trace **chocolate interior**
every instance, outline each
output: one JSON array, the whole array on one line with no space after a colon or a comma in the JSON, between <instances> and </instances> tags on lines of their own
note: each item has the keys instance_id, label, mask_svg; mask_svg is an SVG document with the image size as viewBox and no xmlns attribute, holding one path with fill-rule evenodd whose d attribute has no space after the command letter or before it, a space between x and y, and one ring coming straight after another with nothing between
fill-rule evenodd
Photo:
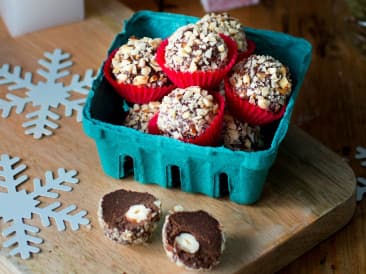
<instances>
[{"instance_id":1,"label":"chocolate interior","mask_svg":"<svg viewBox=\"0 0 366 274\"><path fill-rule=\"evenodd\" d=\"M110 193L104 196L103 200L101 205L103 213L103 219L109 228L116 228L122 231L127 230L133 231L139 228L143 223L150 222L154 222L160 219L159 213L152 217L152 212L158 212L159 209L154 203L157 199L152 195L148 193L143 193L125 190L121 189ZM148 216L147 220L141 223L131 222L125 217L125 214L132 205L143 205L146 207L151 209L151 212Z\"/></svg>"},{"instance_id":2,"label":"chocolate interior","mask_svg":"<svg viewBox=\"0 0 366 274\"><path fill-rule=\"evenodd\" d=\"M186 265L192 268L203 268L208 269L217 263L221 253L222 236L219 222L205 211L199 210L201 211L189 212L176 212L169 216L169 220L166 226L166 233L168 244L173 247L175 239L180 233L189 233L193 235L199 243L199 249L195 254L191 254L179 249L179 247L175 245L179 259Z\"/></svg>"}]
</instances>

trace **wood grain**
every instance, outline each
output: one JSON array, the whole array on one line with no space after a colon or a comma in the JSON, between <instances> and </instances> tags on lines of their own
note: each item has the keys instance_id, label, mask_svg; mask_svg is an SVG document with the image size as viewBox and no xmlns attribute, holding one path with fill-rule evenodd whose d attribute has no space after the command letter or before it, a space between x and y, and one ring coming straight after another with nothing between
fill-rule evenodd
<instances>
[{"instance_id":1,"label":"wood grain","mask_svg":"<svg viewBox=\"0 0 366 274\"><path fill-rule=\"evenodd\" d=\"M31 179L42 175L45 170L55 170L60 167L68 169L78 169L80 182L71 193L62 193L63 206L75 203L82 209L88 210L92 226L76 232L66 231L59 234L54 226L49 228L42 228L40 235L46 240L41 247L43 252L24 262L17 257L7 257L5 248L0 250L0 271L18 272L81 273L179 273L186 272L171 263L164 254L161 246L159 232L154 235L151 245L128 248L115 244L104 237L98 224L96 214L98 201L103 194L121 187L150 192L163 199L165 211L178 202L188 209L204 209L211 212L224 224L228 237L227 249L223 256L221 265L216 269L216 273L232 273L244 271L263 273L277 270L347 223L353 213L355 181L352 171L339 157L297 129L292 127L280 151L278 160L270 173L261 201L253 206L240 206L224 199L216 200L207 197L163 189L159 187L139 184L130 179L124 180L115 180L105 176L101 169L95 146L92 140L87 138L74 118L62 118L59 122L61 126L52 137L38 141L24 135L21 125L25 120L25 114L17 115L13 113L9 118L0 120L0 152L18 156L28 165L27 173ZM122 18L130 17L131 11L115 1L93 1L87 1L87 17L85 21L41 31L13 39L9 37L3 25L0 23L0 63L21 64L26 71L34 71L38 68L37 61L45 51L51 51L58 46L74 56L75 65L71 68L73 73L80 73L89 68L98 69L114 36L121 28ZM39 220L36 216L30 223L42 227ZM5 87L0 87L0 97L4 96ZM6 226L0 221L0 229ZM31 190L31 185L27 183L26 188ZM34 81L40 80L36 75ZM4 240L0 235L0 243Z\"/></svg>"},{"instance_id":2,"label":"wood grain","mask_svg":"<svg viewBox=\"0 0 366 274\"><path fill-rule=\"evenodd\" d=\"M339 157L298 129L292 127L282 146L277 160L270 173L261 201L252 206L242 206L231 202L226 199L217 199L181 192L177 190L167 190L154 185L144 185L137 183L130 178L125 180L116 180L105 176L100 167L97 153L93 142L84 135L80 125L73 121L66 123L54 137L40 141L35 141L20 134L14 136L13 132L17 125L8 121L3 125L8 130L3 133L2 151L10 151L15 155L22 157L24 163L30 165L26 173L32 178L39 176L46 169L54 170L58 167L73 168L78 167L80 182L71 193L62 193L63 206L76 202L80 209L88 210L92 226L76 232L67 231L60 233L54 227L42 228L40 235L46 240L41 246L42 252L34 256L31 260L23 261L17 257L5 257L5 249L0 254L2 268L12 267L21 272L30 273L48 272L53 273L127 273L189 273L177 267L168 260L162 249L160 232L155 233L149 246L126 247L112 242L106 238L98 224L96 211L99 199L104 193L122 188L140 191L148 191L162 200L164 213L178 203L190 210L202 209L210 212L222 222L227 236L227 247L220 265L213 273L271 273L280 268L346 224L352 216L355 205L355 183L352 171ZM39 220L35 218L29 223L42 227ZM49 199L42 199L46 204ZM14 147L14 143L22 144Z\"/></svg>"}]
</instances>

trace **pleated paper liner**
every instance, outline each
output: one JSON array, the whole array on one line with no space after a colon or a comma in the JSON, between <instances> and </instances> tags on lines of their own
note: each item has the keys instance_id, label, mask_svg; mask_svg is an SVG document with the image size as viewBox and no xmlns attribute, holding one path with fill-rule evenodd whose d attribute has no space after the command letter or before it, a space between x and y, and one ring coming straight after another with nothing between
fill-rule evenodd
<instances>
[{"instance_id":1,"label":"pleated paper liner","mask_svg":"<svg viewBox=\"0 0 366 274\"><path fill-rule=\"evenodd\" d=\"M241 121L249 123L251 125L264 125L270 123L279 119L283 116L285 112L286 106L282 106L278 112L274 113L270 111L265 110L253 104L249 103L249 101L241 99L233 90L228 77L225 77L225 90L227 106L231 114Z\"/></svg>"},{"instance_id":2,"label":"pleated paper liner","mask_svg":"<svg viewBox=\"0 0 366 274\"><path fill-rule=\"evenodd\" d=\"M184 72L176 71L166 66L165 55L165 49L168 44L168 40L166 39L161 43L157 51L157 61L170 80L174 83L177 87L184 88L191 86L199 86L205 89L210 90L216 87L223 80L225 76L231 69L235 63L238 55L237 50L237 46L236 42L229 37L222 34L220 34L226 44L228 48L228 61L225 67L221 69L212 70L208 71Z\"/></svg>"},{"instance_id":3,"label":"pleated paper liner","mask_svg":"<svg viewBox=\"0 0 366 274\"><path fill-rule=\"evenodd\" d=\"M249 56L253 54L256 48L255 42L247 38L247 50L244 52L242 52L238 51L237 63L238 62L242 60L249 57Z\"/></svg>"},{"instance_id":4,"label":"pleated paper liner","mask_svg":"<svg viewBox=\"0 0 366 274\"><path fill-rule=\"evenodd\" d=\"M211 92L215 100L219 105L218 112L214 118L211 122L209 126L203 133L199 135L194 138L189 138L181 139L181 141L188 143L204 146L216 146L219 144L221 136L223 121L225 106L225 100L223 96L216 92ZM148 125L148 132L151 134L160 135L164 134L160 130L157 124L158 120L159 112L153 116Z\"/></svg>"},{"instance_id":5,"label":"pleated paper liner","mask_svg":"<svg viewBox=\"0 0 366 274\"><path fill-rule=\"evenodd\" d=\"M113 87L116 92L125 99L129 102L133 103L142 104L148 103L152 101L156 101L159 100L175 88L175 84L170 84L166 86L158 87L137 86L135 85L122 83L118 83L112 72L111 63L114 56L118 49L117 47L109 56L104 65L103 70L104 75L107 80Z\"/></svg>"}]
</instances>

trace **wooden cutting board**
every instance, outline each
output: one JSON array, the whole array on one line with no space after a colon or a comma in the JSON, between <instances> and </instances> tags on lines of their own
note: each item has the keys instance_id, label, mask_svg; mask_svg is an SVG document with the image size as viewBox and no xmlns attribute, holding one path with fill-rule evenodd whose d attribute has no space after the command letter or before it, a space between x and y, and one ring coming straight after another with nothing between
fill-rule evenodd
<instances>
[{"instance_id":1,"label":"wooden cutting board","mask_svg":"<svg viewBox=\"0 0 366 274\"><path fill-rule=\"evenodd\" d=\"M31 179L42 176L46 170L56 170L60 167L78 170L80 182L72 192L61 194L60 199L64 205L75 204L81 209L87 210L91 225L74 232L69 229L59 233L54 225L44 228L36 215L29 223L41 228L40 235L45 241L40 246L42 251L28 260L8 256L9 249L0 248L0 273L12 272L38 273L192 273L176 266L167 259L162 248L160 232L162 223L158 228L149 245L132 247L121 246L105 238L97 220L97 208L100 197L105 193L121 188L149 192L162 199L164 212L178 203L190 210L202 209L211 213L223 223L227 237L227 246L222 258L222 262L212 273L270 273L279 269L345 225L351 219L355 206L355 179L352 171L342 159L297 128L292 126L279 152L277 161L271 170L261 200L253 206L238 205L225 199L213 199L205 196L164 189L154 185L142 185L130 179L118 180L106 176L101 169L95 145L83 132L81 124L76 122L74 118L63 118L58 122L61 126L53 136L37 140L25 135L21 126L26 119L25 114L12 113L8 119L0 118L0 152L20 157L28 167L26 173ZM23 66L26 71L35 71L38 67L37 60L42 57L43 52L59 48L72 53L75 64L71 69L73 73L83 73L86 68L98 68L116 32L120 30L122 19L130 16L132 12L116 1L87 1L87 19L82 22L41 31L13 39L8 36L4 27L0 23L0 64L7 63ZM0 98L4 98L7 89L0 85ZM0 231L8 226L0 219ZM30 179L25 187L31 191L32 185ZM47 205L52 200L42 199ZM6 240L0 236L0 245ZM39 78L35 76L33 81L37 82ZM59 113L64 114L61 107Z\"/></svg>"}]
</instances>

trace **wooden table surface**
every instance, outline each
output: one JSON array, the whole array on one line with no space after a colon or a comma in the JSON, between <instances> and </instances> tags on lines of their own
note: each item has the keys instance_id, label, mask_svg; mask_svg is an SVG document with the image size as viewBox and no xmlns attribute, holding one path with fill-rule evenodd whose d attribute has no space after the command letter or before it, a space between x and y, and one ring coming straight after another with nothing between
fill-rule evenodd
<instances>
[{"instance_id":1,"label":"wooden table surface","mask_svg":"<svg viewBox=\"0 0 366 274\"><path fill-rule=\"evenodd\" d=\"M275 30L306 38L313 44L313 57L310 69L306 77L293 114L292 123L298 126L340 155L350 164L357 176L366 177L366 168L360 167L360 161L354 159L355 149L359 145L366 146L366 56L361 54L352 41L353 28L346 22L345 18L350 16L350 12L344 1L339 0L307 1L275 0L262 0L259 5L233 10L228 13L240 19L243 24L251 27ZM366 198L358 204L353 220L343 229L283 269L280 273L312 274L319 273L366 273L366 236L366 220L365 216L366 204ZM165 2L176 5L165 10L198 16L202 16L204 12L198 1L186 0L182 2L170 0ZM120 0L134 9L154 7L152 3L142 3L147 1Z\"/></svg>"},{"instance_id":2,"label":"wooden table surface","mask_svg":"<svg viewBox=\"0 0 366 274\"><path fill-rule=\"evenodd\" d=\"M259 6L235 10L230 13L234 16L239 17L243 24L251 27L272 29L307 38L314 45L313 60L295 108L292 122L345 158L354 170L356 175L366 177L366 170L359 166L359 161L354 160L355 148L358 144L366 146L365 122L366 112L366 78L366 58L362 56L349 40L348 29L343 20L347 12L342 1L301 1L280 0L276 1L263 1ZM364 256L366 252L365 237L366 221L364 217L366 206L366 200L358 204L355 215L350 223L344 228L283 269L280 273L366 273L366 260ZM121 14L115 12L113 6L116 2L108 1L86 0L87 12L88 16L102 14L102 20L110 26L110 31L95 38L95 42L92 46L98 48L99 55L90 57L89 67L96 69L95 60L103 60L105 52L114 36L121 28L121 19L131 14L130 9ZM23 45L27 43L28 35L15 39L13 43L3 46L3 53L10 52L17 48L19 54L15 56L1 56L0 63L7 62L14 64L22 64L25 49ZM59 27L57 32L53 31L48 33L56 36L49 38L59 40L63 49L69 52L76 52L83 55L83 59L88 58L87 53L82 51L82 46L72 42L72 37L61 37L63 27ZM200 16L204 11L190 8L198 1L189 0L183 2L186 6L180 3L176 10L182 13ZM33 43L33 51L38 52L32 59L27 61L27 69L34 72L37 67L37 61L42 55L47 43L41 47ZM0 39L8 38L8 34L0 31ZM38 34L36 32L31 38L37 40ZM21 123L18 117L13 117L14 121ZM67 43L63 43L61 39L69 39ZM80 35L84 35L80 24ZM35 168L40 175L42 170ZM77 63L73 69L78 70ZM101 9L109 11L102 13ZM41 41L41 33L38 40Z\"/></svg>"}]
</instances>

